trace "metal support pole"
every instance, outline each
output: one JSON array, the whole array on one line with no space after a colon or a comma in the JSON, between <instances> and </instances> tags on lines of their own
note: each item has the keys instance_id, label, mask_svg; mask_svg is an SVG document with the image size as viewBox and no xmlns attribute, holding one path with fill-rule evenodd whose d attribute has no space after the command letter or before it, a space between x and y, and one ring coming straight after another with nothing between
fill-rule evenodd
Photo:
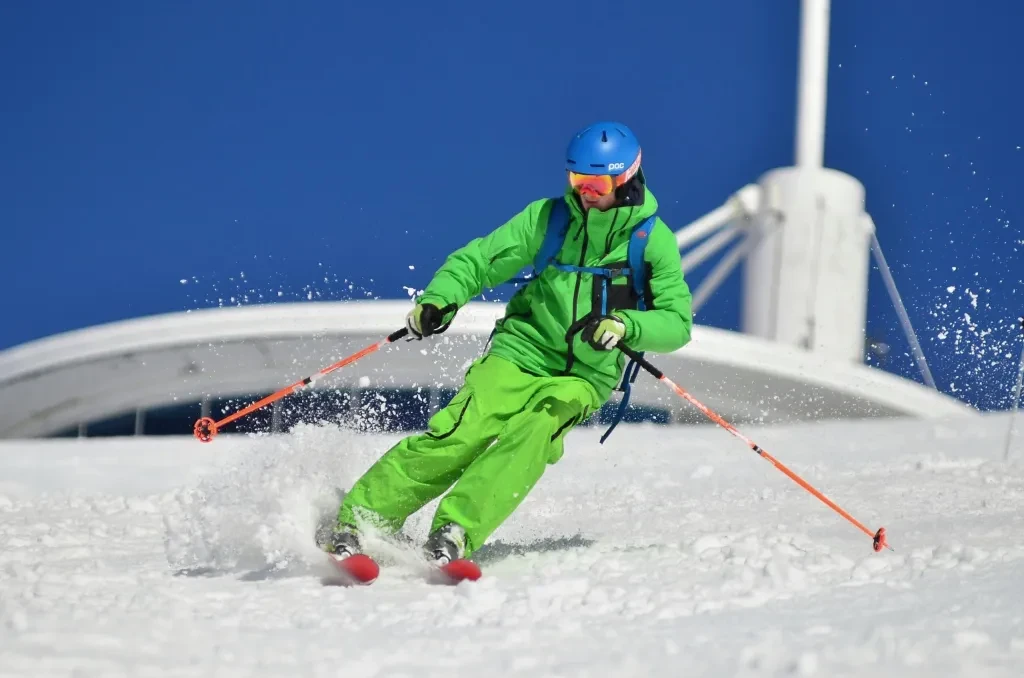
<instances>
[{"instance_id":1,"label":"metal support pole","mask_svg":"<svg viewBox=\"0 0 1024 678\"><path fill-rule=\"evenodd\" d=\"M748 234L744 239L728 252L722 258L708 274L693 293L691 304L693 313L697 313L707 300L718 288L732 272L751 248L752 234Z\"/></svg>"},{"instance_id":2,"label":"metal support pole","mask_svg":"<svg viewBox=\"0 0 1024 678\"><path fill-rule=\"evenodd\" d=\"M736 237L739 231L735 226L728 226L683 256L681 262L681 267L685 274L702 263L707 259L728 245L730 241Z\"/></svg>"},{"instance_id":3,"label":"metal support pole","mask_svg":"<svg viewBox=\"0 0 1024 678\"><path fill-rule=\"evenodd\" d=\"M730 201L722 205L688 225L676 231L677 247L682 249L700 240L726 225L739 215L737 207Z\"/></svg>"},{"instance_id":4,"label":"metal support pole","mask_svg":"<svg viewBox=\"0 0 1024 678\"><path fill-rule=\"evenodd\" d=\"M766 219L757 227L749 230L744 238L720 260L702 281L698 288L694 291L691 304L693 311L697 312L744 258L751 252L768 232L775 229L779 224L778 216L774 218Z\"/></svg>"},{"instance_id":5,"label":"metal support pole","mask_svg":"<svg viewBox=\"0 0 1024 678\"><path fill-rule=\"evenodd\" d=\"M824 149L826 118L830 9L830 0L802 0L801 19L801 31L796 138L796 165L803 167L822 167L824 162Z\"/></svg>"},{"instance_id":6,"label":"metal support pole","mask_svg":"<svg viewBox=\"0 0 1024 678\"><path fill-rule=\"evenodd\" d=\"M937 387L905 307L897 289L889 267L882 252L876 233L872 229L871 236L871 250L876 260L893 303L899 316L906 336L911 346L912 352L925 382L930 387L937 390Z\"/></svg>"}]
</instances>

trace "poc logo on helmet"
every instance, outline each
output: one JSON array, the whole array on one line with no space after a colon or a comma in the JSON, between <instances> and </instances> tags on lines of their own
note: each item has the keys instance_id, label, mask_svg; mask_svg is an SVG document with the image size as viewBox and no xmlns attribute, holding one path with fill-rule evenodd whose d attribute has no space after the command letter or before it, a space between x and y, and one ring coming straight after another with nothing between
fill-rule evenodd
<instances>
[{"instance_id":1,"label":"poc logo on helmet","mask_svg":"<svg viewBox=\"0 0 1024 678\"><path fill-rule=\"evenodd\" d=\"M607 166L609 170L620 170L625 169L625 163L611 163Z\"/></svg>"}]
</instances>

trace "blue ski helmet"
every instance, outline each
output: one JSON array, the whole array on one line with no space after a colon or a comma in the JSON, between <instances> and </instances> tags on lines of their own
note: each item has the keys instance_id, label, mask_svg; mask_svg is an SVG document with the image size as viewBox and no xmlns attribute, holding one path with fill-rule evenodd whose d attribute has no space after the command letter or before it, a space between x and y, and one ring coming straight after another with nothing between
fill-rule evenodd
<instances>
[{"instance_id":1,"label":"blue ski helmet","mask_svg":"<svg viewBox=\"0 0 1024 678\"><path fill-rule=\"evenodd\" d=\"M641 148L639 142L631 130L624 124L611 121L605 121L593 124L576 133L570 142L566 154L566 170L583 174L606 174L618 177L626 173L617 183L622 184L631 179L639 170L641 159Z\"/></svg>"}]
</instances>

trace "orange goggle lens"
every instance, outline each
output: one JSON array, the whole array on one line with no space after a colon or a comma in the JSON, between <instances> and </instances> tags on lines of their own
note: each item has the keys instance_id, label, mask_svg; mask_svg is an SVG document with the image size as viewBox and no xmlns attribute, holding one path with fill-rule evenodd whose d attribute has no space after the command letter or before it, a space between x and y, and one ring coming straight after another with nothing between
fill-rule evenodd
<instances>
[{"instance_id":1,"label":"orange goggle lens","mask_svg":"<svg viewBox=\"0 0 1024 678\"><path fill-rule=\"evenodd\" d=\"M610 175L590 175L568 171L570 186L579 193L589 193L599 196L605 196L611 193L615 190L616 186L615 178Z\"/></svg>"}]
</instances>

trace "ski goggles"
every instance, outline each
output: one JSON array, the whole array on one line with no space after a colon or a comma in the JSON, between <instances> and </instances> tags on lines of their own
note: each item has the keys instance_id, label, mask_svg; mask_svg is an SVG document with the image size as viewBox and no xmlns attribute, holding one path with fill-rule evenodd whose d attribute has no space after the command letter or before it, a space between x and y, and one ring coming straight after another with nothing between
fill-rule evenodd
<instances>
[{"instance_id":1,"label":"ski goggles","mask_svg":"<svg viewBox=\"0 0 1024 678\"><path fill-rule=\"evenodd\" d=\"M569 170L568 174L570 186L579 193L589 193L599 197L605 196L613 192L618 185L622 185L616 180L625 175L619 175L617 178L607 174L597 175L581 174Z\"/></svg>"}]
</instances>

